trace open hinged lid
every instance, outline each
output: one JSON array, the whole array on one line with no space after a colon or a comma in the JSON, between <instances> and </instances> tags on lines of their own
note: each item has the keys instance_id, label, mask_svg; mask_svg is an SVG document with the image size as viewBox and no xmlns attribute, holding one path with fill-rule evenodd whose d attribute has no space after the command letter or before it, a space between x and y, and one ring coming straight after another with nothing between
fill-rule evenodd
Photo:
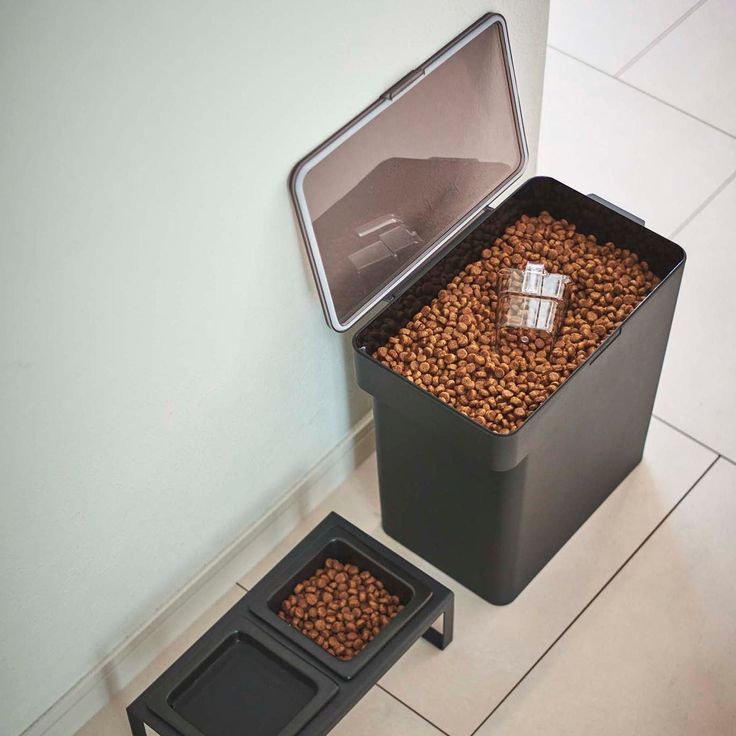
<instances>
[{"instance_id":1,"label":"open hinged lid","mask_svg":"<svg viewBox=\"0 0 736 736\"><path fill-rule=\"evenodd\" d=\"M506 25L501 15L488 14L387 91L377 101L301 161L291 174L291 191L328 323L339 332L348 329L377 303L399 290L418 268L447 243L504 189L523 173L528 156Z\"/></svg>"}]
</instances>

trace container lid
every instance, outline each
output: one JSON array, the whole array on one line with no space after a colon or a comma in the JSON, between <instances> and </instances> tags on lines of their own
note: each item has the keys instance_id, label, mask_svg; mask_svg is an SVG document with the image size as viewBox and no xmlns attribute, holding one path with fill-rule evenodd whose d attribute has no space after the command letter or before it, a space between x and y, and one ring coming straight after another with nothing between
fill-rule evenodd
<instances>
[{"instance_id":1,"label":"container lid","mask_svg":"<svg viewBox=\"0 0 736 736\"><path fill-rule=\"evenodd\" d=\"M488 14L389 89L378 100L296 165L291 177L291 192L328 323L336 330L344 332L384 298L398 291L414 272L485 208L496 196L523 173L528 156L505 19L498 14Z\"/></svg>"}]
</instances>

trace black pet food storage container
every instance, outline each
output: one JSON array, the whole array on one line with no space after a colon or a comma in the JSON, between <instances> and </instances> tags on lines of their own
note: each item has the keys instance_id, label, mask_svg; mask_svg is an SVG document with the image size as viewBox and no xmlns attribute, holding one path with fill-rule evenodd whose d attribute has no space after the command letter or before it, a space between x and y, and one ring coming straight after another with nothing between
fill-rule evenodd
<instances>
[{"instance_id":1,"label":"black pet food storage container","mask_svg":"<svg viewBox=\"0 0 736 736\"><path fill-rule=\"evenodd\" d=\"M353 343L358 384L373 397L383 527L388 534L493 604L509 604L641 459L686 256L680 247L644 227L643 222L593 195L584 195L549 177L531 178L500 204L497 195L521 176L527 163L527 151L505 20L500 15L487 15L388 90L377 101L300 162L291 174L291 192L328 323L339 332L349 329L382 301L389 304L356 333ZM373 352L435 297L446 284L522 214L536 215L542 210L576 224L579 231L629 249L647 261L661 282L545 402L514 432L504 435L491 432L373 358Z\"/></svg>"}]
</instances>

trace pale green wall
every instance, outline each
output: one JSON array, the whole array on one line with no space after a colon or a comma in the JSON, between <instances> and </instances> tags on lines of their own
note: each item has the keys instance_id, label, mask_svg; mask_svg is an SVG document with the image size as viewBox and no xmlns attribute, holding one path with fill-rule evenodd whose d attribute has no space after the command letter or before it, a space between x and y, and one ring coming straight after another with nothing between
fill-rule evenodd
<instances>
[{"instance_id":1,"label":"pale green wall","mask_svg":"<svg viewBox=\"0 0 736 736\"><path fill-rule=\"evenodd\" d=\"M188 2L178 0L0 3L0 288L2 331L0 366L0 732L13 735L27 726L153 612L337 443L370 405L354 386L348 343L326 327L296 231L285 184L292 163L488 8L507 12L533 151L541 98L547 3L534 0L498 0L492 8L480 1Z\"/></svg>"}]
</instances>

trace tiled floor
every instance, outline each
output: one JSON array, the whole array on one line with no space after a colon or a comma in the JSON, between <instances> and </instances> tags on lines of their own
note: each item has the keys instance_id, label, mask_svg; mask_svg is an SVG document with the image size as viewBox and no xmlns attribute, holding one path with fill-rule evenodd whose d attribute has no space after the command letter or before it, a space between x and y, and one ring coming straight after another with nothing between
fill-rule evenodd
<instances>
[{"instance_id":1,"label":"tiled floor","mask_svg":"<svg viewBox=\"0 0 736 736\"><path fill-rule=\"evenodd\" d=\"M644 460L510 606L490 606L388 538L381 530L373 456L271 555L247 575L171 648L80 732L77 736L122 736L127 733L122 707L332 508L434 574L456 592L456 640L444 653L419 641L333 733L348 736L400 736L526 734L736 734L736 538L731 529L736 510L736 393L728 382L736 377L736 333L730 297L736 256L729 216L736 203L736 6L734 0L553 1L539 172L555 176L583 191L593 191L646 218L651 227L683 244L689 257Z\"/></svg>"}]
</instances>

